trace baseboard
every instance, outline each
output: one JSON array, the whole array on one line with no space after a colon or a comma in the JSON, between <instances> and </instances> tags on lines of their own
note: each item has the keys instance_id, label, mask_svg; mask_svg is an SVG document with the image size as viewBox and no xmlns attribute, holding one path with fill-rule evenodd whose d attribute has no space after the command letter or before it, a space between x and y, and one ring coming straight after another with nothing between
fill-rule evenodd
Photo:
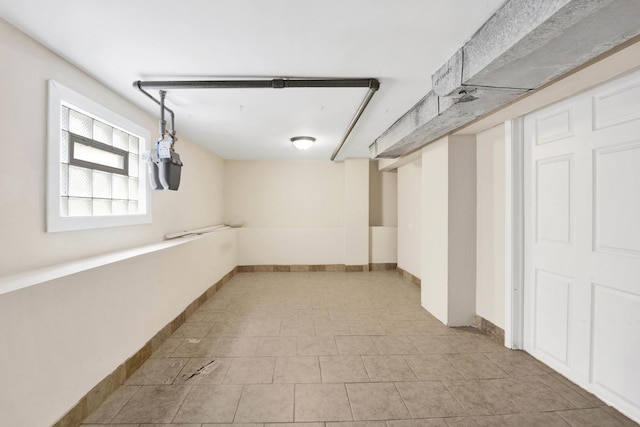
<instances>
[{"instance_id":1,"label":"baseboard","mask_svg":"<svg viewBox=\"0 0 640 427\"><path fill-rule=\"evenodd\" d=\"M77 427L93 412L139 368L164 342L170 336L194 313L238 272L237 266L209 288L199 297L185 308L180 314L157 333L138 351L119 366L91 390L72 408L58 421L52 427Z\"/></svg>"},{"instance_id":2,"label":"baseboard","mask_svg":"<svg viewBox=\"0 0 640 427\"><path fill-rule=\"evenodd\" d=\"M238 266L238 272L244 273L263 272L363 272L372 271L395 270L397 264L393 263L373 263L375 264L356 265L334 264L304 265L250 265Z\"/></svg>"},{"instance_id":3,"label":"baseboard","mask_svg":"<svg viewBox=\"0 0 640 427\"><path fill-rule=\"evenodd\" d=\"M492 340L501 345L504 345L504 330L493 323L482 317L476 314L475 319L475 327L477 328L491 338Z\"/></svg>"},{"instance_id":4,"label":"baseboard","mask_svg":"<svg viewBox=\"0 0 640 427\"><path fill-rule=\"evenodd\" d=\"M421 279L405 270L399 267L395 268L399 274L403 277L403 279L408 281L420 288L421 286Z\"/></svg>"}]
</instances>

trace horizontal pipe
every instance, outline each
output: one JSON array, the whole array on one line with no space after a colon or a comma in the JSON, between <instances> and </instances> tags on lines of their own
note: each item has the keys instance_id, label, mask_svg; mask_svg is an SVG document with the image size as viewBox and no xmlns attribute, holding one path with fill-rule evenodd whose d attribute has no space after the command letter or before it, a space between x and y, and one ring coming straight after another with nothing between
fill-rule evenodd
<instances>
[{"instance_id":1,"label":"horizontal pipe","mask_svg":"<svg viewBox=\"0 0 640 427\"><path fill-rule=\"evenodd\" d=\"M277 89L286 88L351 88L364 87L376 90L379 88L379 82L375 79L272 79L268 80L205 80L183 81L138 81L134 82L134 87L138 89L204 89L240 89L273 88Z\"/></svg>"},{"instance_id":2,"label":"horizontal pipe","mask_svg":"<svg viewBox=\"0 0 640 427\"><path fill-rule=\"evenodd\" d=\"M361 116L375 93L378 89L370 88L367 92L364 99L361 104L347 128L343 136L341 142L337 146L333 152L330 159L333 162L344 145L347 139L356 125Z\"/></svg>"},{"instance_id":3,"label":"horizontal pipe","mask_svg":"<svg viewBox=\"0 0 640 427\"><path fill-rule=\"evenodd\" d=\"M144 90L144 88L164 90L171 89L241 89L272 88L276 89L289 88L358 88L363 87L369 89L356 113L351 121L340 142L333 152L330 159L334 161L375 93L380 87L378 79L369 79L281 79L259 80L204 80L182 81L134 81L133 86L155 102L162 105L157 99ZM165 107L163 108L171 114L172 122L172 132L174 115L173 111Z\"/></svg>"}]
</instances>

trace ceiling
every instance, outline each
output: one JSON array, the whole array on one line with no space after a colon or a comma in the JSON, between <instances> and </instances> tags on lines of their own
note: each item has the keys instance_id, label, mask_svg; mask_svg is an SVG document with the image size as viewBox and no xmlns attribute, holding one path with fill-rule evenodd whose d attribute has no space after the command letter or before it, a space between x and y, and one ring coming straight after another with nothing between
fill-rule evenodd
<instances>
[{"instance_id":1,"label":"ceiling","mask_svg":"<svg viewBox=\"0 0 640 427\"><path fill-rule=\"evenodd\" d=\"M275 78L378 78L381 86L337 158L368 157L368 146L431 89L431 75L494 13L505 0L181 0L122 0L0 0L0 16L151 114L158 115L159 108L131 86L135 80L151 80ZM292 89L246 89L170 90L167 96L167 105L175 111L177 133L227 159L329 159L366 93L364 88ZM297 151L288 140L296 135L310 135L318 140L307 152Z\"/></svg>"}]
</instances>

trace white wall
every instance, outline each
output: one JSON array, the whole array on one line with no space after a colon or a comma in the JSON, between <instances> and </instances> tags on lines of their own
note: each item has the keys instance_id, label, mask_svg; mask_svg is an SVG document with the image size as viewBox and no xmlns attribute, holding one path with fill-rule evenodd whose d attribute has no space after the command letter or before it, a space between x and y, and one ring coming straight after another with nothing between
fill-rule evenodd
<instances>
[{"instance_id":1,"label":"white wall","mask_svg":"<svg viewBox=\"0 0 640 427\"><path fill-rule=\"evenodd\" d=\"M449 143L449 240L448 244L449 250L449 279L448 324L452 326L473 325L475 317L476 293L476 156L476 141L474 136L449 136Z\"/></svg>"},{"instance_id":2,"label":"white wall","mask_svg":"<svg viewBox=\"0 0 640 427\"><path fill-rule=\"evenodd\" d=\"M397 179L398 175L396 171L390 172L383 172L378 169L378 161L370 161L369 191L369 198L370 210L369 221L370 225L376 227L380 226L391 227L396 227L398 210L397 205Z\"/></svg>"},{"instance_id":3,"label":"white wall","mask_svg":"<svg viewBox=\"0 0 640 427\"><path fill-rule=\"evenodd\" d=\"M225 185L224 195L225 217L227 222L244 224L238 234L238 265L251 265L278 264L284 265L307 264L343 264L345 257L345 237L344 228L345 206L345 178L344 163L333 163L329 161L248 161L226 160L224 177Z\"/></svg>"},{"instance_id":4,"label":"white wall","mask_svg":"<svg viewBox=\"0 0 640 427\"><path fill-rule=\"evenodd\" d=\"M345 179L345 259L344 263L347 265L369 265L369 257L370 245L369 238L370 233L369 226L369 178L370 172L369 163L369 159L347 159L344 161Z\"/></svg>"},{"instance_id":5,"label":"white wall","mask_svg":"<svg viewBox=\"0 0 640 427\"><path fill-rule=\"evenodd\" d=\"M443 323L452 326L472 325L475 313L475 261L476 217L475 213L476 197L476 170L475 138L471 136L448 136L432 143L422 149L422 275L421 291L422 305Z\"/></svg>"},{"instance_id":6,"label":"white wall","mask_svg":"<svg viewBox=\"0 0 640 427\"><path fill-rule=\"evenodd\" d=\"M476 258L477 262L476 281L476 313L500 327L504 329L505 319L505 168L505 125L499 125L477 135L477 245Z\"/></svg>"},{"instance_id":7,"label":"white wall","mask_svg":"<svg viewBox=\"0 0 640 427\"><path fill-rule=\"evenodd\" d=\"M448 231L449 227L449 146L447 138L443 138L424 147L422 151L422 179L423 186L420 198L423 202L422 220L422 233L421 237L422 249L421 261L423 274L421 278L421 303L431 313L446 324L448 315L448 292L447 288L449 273L448 253L449 249Z\"/></svg>"},{"instance_id":8,"label":"white wall","mask_svg":"<svg viewBox=\"0 0 640 427\"><path fill-rule=\"evenodd\" d=\"M397 187L397 221L398 225L397 232L398 239L397 248L398 253L397 260L398 267L421 279L422 275L422 251L421 247L422 243L421 231L422 223L422 160L418 159L408 164L398 168Z\"/></svg>"},{"instance_id":9,"label":"white wall","mask_svg":"<svg viewBox=\"0 0 640 427\"><path fill-rule=\"evenodd\" d=\"M153 197L153 223L145 225L58 233L45 233L46 128L47 116L47 79L53 79L112 110L149 129L154 136L157 132L156 120L5 22L0 19L0 49L3 65L0 69L0 116L2 120L2 135L0 147L4 160L0 172L0 276L129 247L159 241L167 232L216 224L223 221L222 197L223 162L217 156L181 138L176 148L185 162L180 192L154 192Z\"/></svg>"},{"instance_id":10,"label":"white wall","mask_svg":"<svg viewBox=\"0 0 640 427\"><path fill-rule=\"evenodd\" d=\"M2 374L0 385L0 426L49 426L67 412L82 396L135 352L197 297L236 265L235 230L228 230L188 244L96 268L0 295L0 363ZM4 160L0 172L0 277L0 285L11 280L5 275L22 273L28 276L33 269L157 242L168 232L216 224L223 221L222 194L224 164L217 156L181 138L177 147L184 161L181 189L177 192L154 192L153 197L153 223L146 225L45 234L45 187L47 100L47 80L53 79L156 133L156 120L0 19L0 50L3 64L0 68L0 115L2 122L0 145Z\"/></svg>"},{"instance_id":11,"label":"white wall","mask_svg":"<svg viewBox=\"0 0 640 427\"><path fill-rule=\"evenodd\" d=\"M134 353L187 306L235 266L235 230L227 229L175 247L139 256L32 286L0 296L0 330L2 378L0 385L0 425L18 427L46 426L54 423L70 409L91 389Z\"/></svg>"},{"instance_id":12,"label":"white wall","mask_svg":"<svg viewBox=\"0 0 640 427\"><path fill-rule=\"evenodd\" d=\"M224 216L226 221L234 223L243 223L244 226L254 228L267 228L290 227L303 228L326 227L342 227L344 223L344 201L345 187L344 164L327 161L249 161L225 160Z\"/></svg>"}]
</instances>

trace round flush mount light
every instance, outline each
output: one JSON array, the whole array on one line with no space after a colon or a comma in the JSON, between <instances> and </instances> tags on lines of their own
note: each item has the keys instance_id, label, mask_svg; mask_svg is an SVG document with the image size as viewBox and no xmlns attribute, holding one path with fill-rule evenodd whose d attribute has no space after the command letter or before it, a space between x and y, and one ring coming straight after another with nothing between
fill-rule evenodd
<instances>
[{"instance_id":1,"label":"round flush mount light","mask_svg":"<svg viewBox=\"0 0 640 427\"><path fill-rule=\"evenodd\" d=\"M291 137L291 141L293 145L293 146L299 150L305 150L309 149L316 140L315 138L308 136L297 136L292 138Z\"/></svg>"}]
</instances>

